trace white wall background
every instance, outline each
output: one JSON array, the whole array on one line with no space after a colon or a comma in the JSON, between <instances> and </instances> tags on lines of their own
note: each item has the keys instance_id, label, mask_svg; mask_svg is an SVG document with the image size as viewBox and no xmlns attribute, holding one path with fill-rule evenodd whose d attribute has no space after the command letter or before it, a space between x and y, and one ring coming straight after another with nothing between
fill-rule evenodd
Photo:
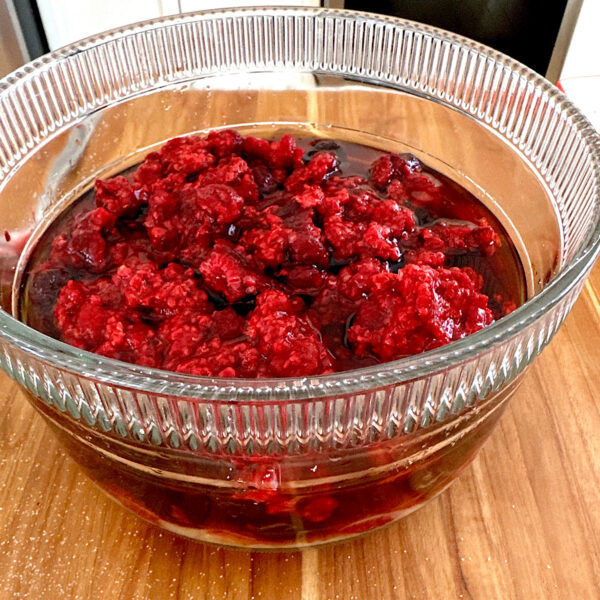
<instances>
[{"instance_id":1,"label":"white wall background","mask_svg":"<svg viewBox=\"0 0 600 600\"><path fill-rule=\"evenodd\" d=\"M38 0L38 5L50 48L52 50L86 37L110 29L143 20L185 12L214 8L222 8L234 6L253 6L262 5L319 6L319 0L278 0L274 2L254 0L90 0Z\"/></svg>"},{"instance_id":2,"label":"white wall background","mask_svg":"<svg viewBox=\"0 0 600 600\"><path fill-rule=\"evenodd\" d=\"M600 75L600 0L584 0L580 12L561 73L561 78L567 78L596 75Z\"/></svg>"},{"instance_id":3,"label":"white wall background","mask_svg":"<svg viewBox=\"0 0 600 600\"><path fill-rule=\"evenodd\" d=\"M566 94L582 111L600 133L600 0L584 0L566 56L561 75L560 82Z\"/></svg>"}]
</instances>

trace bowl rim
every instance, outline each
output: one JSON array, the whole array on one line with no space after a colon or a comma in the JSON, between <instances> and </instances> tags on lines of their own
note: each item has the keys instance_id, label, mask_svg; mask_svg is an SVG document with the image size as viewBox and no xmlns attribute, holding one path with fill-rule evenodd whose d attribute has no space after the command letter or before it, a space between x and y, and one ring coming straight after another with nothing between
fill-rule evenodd
<instances>
[{"instance_id":1,"label":"bowl rim","mask_svg":"<svg viewBox=\"0 0 600 600\"><path fill-rule=\"evenodd\" d=\"M462 339L421 354L358 369L314 376L251 379L210 377L179 373L127 363L79 349L34 330L0 308L0 338L52 366L120 387L201 401L208 399L231 403L261 400L310 400L334 395L339 396L406 382L457 366L507 341L519 331L530 326L564 298L587 273L600 253L600 137L587 119L563 93L540 75L512 58L468 38L434 27L400 18L350 10L303 7L246 7L200 11L148 20L112 29L60 48L33 61L0 79L0 97L24 78L33 77L48 65L125 36L188 22L246 15L273 16L279 14L313 16L317 18L338 17L396 26L426 34L465 47L527 78L530 83L546 92L574 129L587 144L592 159L596 186L596 225L573 257L542 290L511 313L489 326ZM75 118L67 126L78 122Z\"/></svg>"}]
</instances>

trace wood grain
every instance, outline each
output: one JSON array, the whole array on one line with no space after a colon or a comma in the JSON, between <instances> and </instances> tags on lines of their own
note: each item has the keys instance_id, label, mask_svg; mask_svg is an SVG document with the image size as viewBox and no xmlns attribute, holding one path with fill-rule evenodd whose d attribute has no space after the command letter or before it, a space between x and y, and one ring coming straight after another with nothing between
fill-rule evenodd
<instances>
[{"instance_id":1,"label":"wood grain","mask_svg":"<svg viewBox=\"0 0 600 600\"><path fill-rule=\"evenodd\" d=\"M62 599L234 600L509 599L598 599L600 590L600 265L595 271L563 328L526 376L499 425L476 460L446 493L400 523L352 542L297 553L263 554L220 549L183 540L146 524L105 497L63 452L15 384L0 374L0 599Z\"/></svg>"}]
</instances>

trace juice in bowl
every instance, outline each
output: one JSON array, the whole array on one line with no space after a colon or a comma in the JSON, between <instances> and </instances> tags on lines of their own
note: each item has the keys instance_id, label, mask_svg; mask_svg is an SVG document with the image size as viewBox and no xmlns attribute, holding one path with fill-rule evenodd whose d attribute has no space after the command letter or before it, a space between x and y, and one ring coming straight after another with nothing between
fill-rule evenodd
<instances>
[{"instance_id":1,"label":"juice in bowl","mask_svg":"<svg viewBox=\"0 0 600 600\"><path fill-rule=\"evenodd\" d=\"M61 51L13 77L2 91L15 115L2 132L2 265L1 366L28 390L32 402L86 472L111 496L149 521L193 539L254 548L287 548L339 540L397 520L442 491L474 457L519 383L522 372L550 340L571 307L598 252L598 143L585 119L547 82L508 58L450 34L397 19L309 9L252 9L202 13L133 26ZM31 99L33 119L19 119L21 97Z\"/></svg>"}]
</instances>

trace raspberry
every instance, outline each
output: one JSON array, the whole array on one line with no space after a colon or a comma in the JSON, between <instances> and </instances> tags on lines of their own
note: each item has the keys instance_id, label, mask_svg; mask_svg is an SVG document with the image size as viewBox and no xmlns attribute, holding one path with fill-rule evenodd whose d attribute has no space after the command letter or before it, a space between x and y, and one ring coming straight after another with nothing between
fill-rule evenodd
<instances>
[{"instance_id":1,"label":"raspberry","mask_svg":"<svg viewBox=\"0 0 600 600\"><path fill-rule=\"evenodd\" d=\"M495 293L491 308L483 290L483 277L469 267L449 267L459 254L474 265L492 255L501 241L475 204L468 204L409 155L384 154L372 163L368 177L342 173L344 149L332 141L314 147L306 156L291 135L272 142L227 130L173 139L146 157L133 174L95 182L93 204L79 208L53 239L48 257L33 276L31 297L40 309L54 312L33 319L69 344L121 360L204 376L235 377L307 376L373 364L425 351L476 331L517 306L511 299ZM329 496L311 500L260 489L269 514L293 511L314 524L329 518L338 504Z\"/></svg>"},{"instance_id":2,"label":"raspberry","mask_svg":"<svg viewBox=\"0 0 600 600\"><path fill-rule=\"evenodd\" d=\"M187 177L196 175L215 164L215 156L208 150L206 141L195 136L175 138L166 143L160 153L160 159L163 165L163 169L165 173L179 173Z\"/></svg>"},{"instance_id":3,"label":"raspberry","mask_svg":"<svg viewBox=\"0 0 600 600\"><path fill-rule=\"evenodd\" d=\"M100 207L78 216L74 220L70 231L59 234L54 240L51 255L51 260L62 265L86 269L94 273L99 273L108 267L110 252L106 239L113 234L116 216L104 208Z\"/></svg>"},{"instance_id":4,"label":"raspberry","mask_svg":"<svg viewBox=\"0 0 600 600\"><path fill-rule=\"evenodd\" d=\"M372 164L370 170L370 180L377 188L384 189L394 180L403 180L421 172L422 168L421 164L414 156L407 154L399 155L389 154L381 157Z\"/></svg>"},{"instance_id":5,"label":"raspberry","mask_svg":"<svg viewBox=\"0 0 600 600\"><path fill-rule=\"evenodd\" d=\"M441 252L448 254L463 254L468 252L479 251L487 255L493 254L496 250L498 239L497 235L494 231L484 220L480 226L471 223L459 222L454 222L450 220L441 220L428 227L420 228L419 235L422 246L425 250Z\"/></svg>"},{"instance_id":6,"label":"raspberry","mask_svg":"<svg viewBox=\"0 0 600 600\"><path fill-rule=\"evenodd\" d=\"M234 156L223 160L215 167L207 170L202 176L201 182L204 187L210 184L225 184L235 191L244 201L254 203L258 200L258 188L248 164L240 157Z\"/></svg>"},{"instance_id":7,"label":"raspberry","mask_svg":"<svg viewBox=\"0 0 600 600\"><path fill-rule=\"evenodd\" d=\"M255 295L271 286L269 279L253 268L251 263L245 255L224 242L218 242L205 261L201 263L199 269L205 284L211 291L222 294L228 302L235 302L249 295Z\"/></svg>"},{"instance_id":8,"label":"raspberry","mask_svg":"<svg viewBox=\"0 0 600 600\"><path fill-rule=\"evenodd\" d=\"M256 347L266 359L274 376L293 376L300 369L307 375L333 371L333 364L330 355L320 339L319 333L311 324L309 320L299 315L299 309L283 292L269 291L258 296L256 308L248 322L248 336L256 341Z\"/></svg>"},{"instance_id":9,"label":"raspberry","mask_svg":"<svg viewBox=\"0 0 600 600\"><path fill-rule=\"evenodd\" d=\"M338 160L334 154L323 152L319 152L313 156L307 164L298 168L289 176L285 182L285 189L293 193L301 192L305 184L311 185L320 184L329 176L336 172L338 165Z\"/></svg>"},{"instance_id":10,"label":"raspberry","mask_svg":"<svg viewBox=\"0 0 600 600\"><path fill-rule=\"evenodd\" d=\"M305 186L302 192L294 196L294 200L303 208L311 208L319 206L323 201L325 196L322 190L319 186L314 185L310 186Z\"/></svg>"},{"instance_id":11,"label":"raspberry","mask_svg":"<svg viewBox=\"0 0 600 600\"><path fill-rule=\"evenodd\" d=\"M182 201L190 207L191 212L201 211L208 216L213 221L219 224L230 224L236 221L242 213L243 205L243 199L231 186L218 183L186 186L182 193Z\"/></svg>"},{"instance_id":12,"label":"raspberry","mask_svg":"<svg viewBox=\"0 0 600 600\"><path fill-rule=\"evenodd\" d=\"M271 227L268 229L250 229L246 231L242 238L243 242L254 258L256 262L265 266L274 267L280 265L285 261L288 248L289 248L290 230L282 226L282 220L272 215L271 222Z\"/></svg>"},{"instance_id":13,"label":"raspberry","mask_svg":"<svg viewBox=\"0 0 600 600\"><path fill-rule=\"evenodd\" d=\"M362 239L367 226L362 223L354 223L344 220L342 216L338 215L328 217L324 220L323 231L325 239L332 249L334 258L342 260L357 257L359 253L358 246Z\"/></svg>"},{"instance_id":14,"label":"raspberry","mask_svg":"<svg viewBox=\"0 0 600 600\"><path fill-rule=\"evenodd\" d=\"M199 289L192 269L186 269L175 263L169 263L167 267L161 270L155 264L147 262L132 266L125 264L120 267L113 278L114 283L121 287L126 305L139 310L150 311L153 316L170 316L186 310L193 310L200 313L204 312L208 309L207 295L203 290Z\"/></svg>"},{"instance_id":15,"label":"raspberry","mask_svg":"<svg viewBox=\"0 0 600 600\"><path fill-rule=\"evenodd\" d=\"M231 130L224 130L220 131L213 131L209 133L206 139L207 148L218 158L228 157L241 152L243 145L243 138L237 131Z\"/></svg>"},{"instance_id":16,"label":"raspberry","mask_svg":"<svg viewBox=\"0 0 600 600\"><path fill-rule=\"evenodd\" d=\"M131 184L124 176L118 176L105 181L97 180L94 187L97 207L102 208L118 216L124 215L131 216L135 215L142 203L137 197Z\"/></svg>"},{"instance_id":17,"label":"raspberry","mask_svg":"<svg viewBox=\"0 0 600 600\"><path fill-rule=\"evenodd\" d=\"M488 297L480 293L482 281L471 269L436 269L423 265L409 264L397 273L383 273L374 277L372 294L359 308L354 321L348 332L348 339L357 355L373 354L383 361L387 361L427 350L461 338L493 322L493 315L488 306Z\"/></svg>"},{"instance_id":18,"label":"raspberry","mask_svg":"<svg viewBox=\"0 0 600 600\"><path fill-rule=\"evenodd\" d=\"M266 140L249 136L243 142L243 155L250 159L257 159L263 162L273 171L278 171L289 172L302 166L303 151L297 147L295 139L289 135L285 135L278 141L270 142Z\"/></svg>"}]
</instances>

